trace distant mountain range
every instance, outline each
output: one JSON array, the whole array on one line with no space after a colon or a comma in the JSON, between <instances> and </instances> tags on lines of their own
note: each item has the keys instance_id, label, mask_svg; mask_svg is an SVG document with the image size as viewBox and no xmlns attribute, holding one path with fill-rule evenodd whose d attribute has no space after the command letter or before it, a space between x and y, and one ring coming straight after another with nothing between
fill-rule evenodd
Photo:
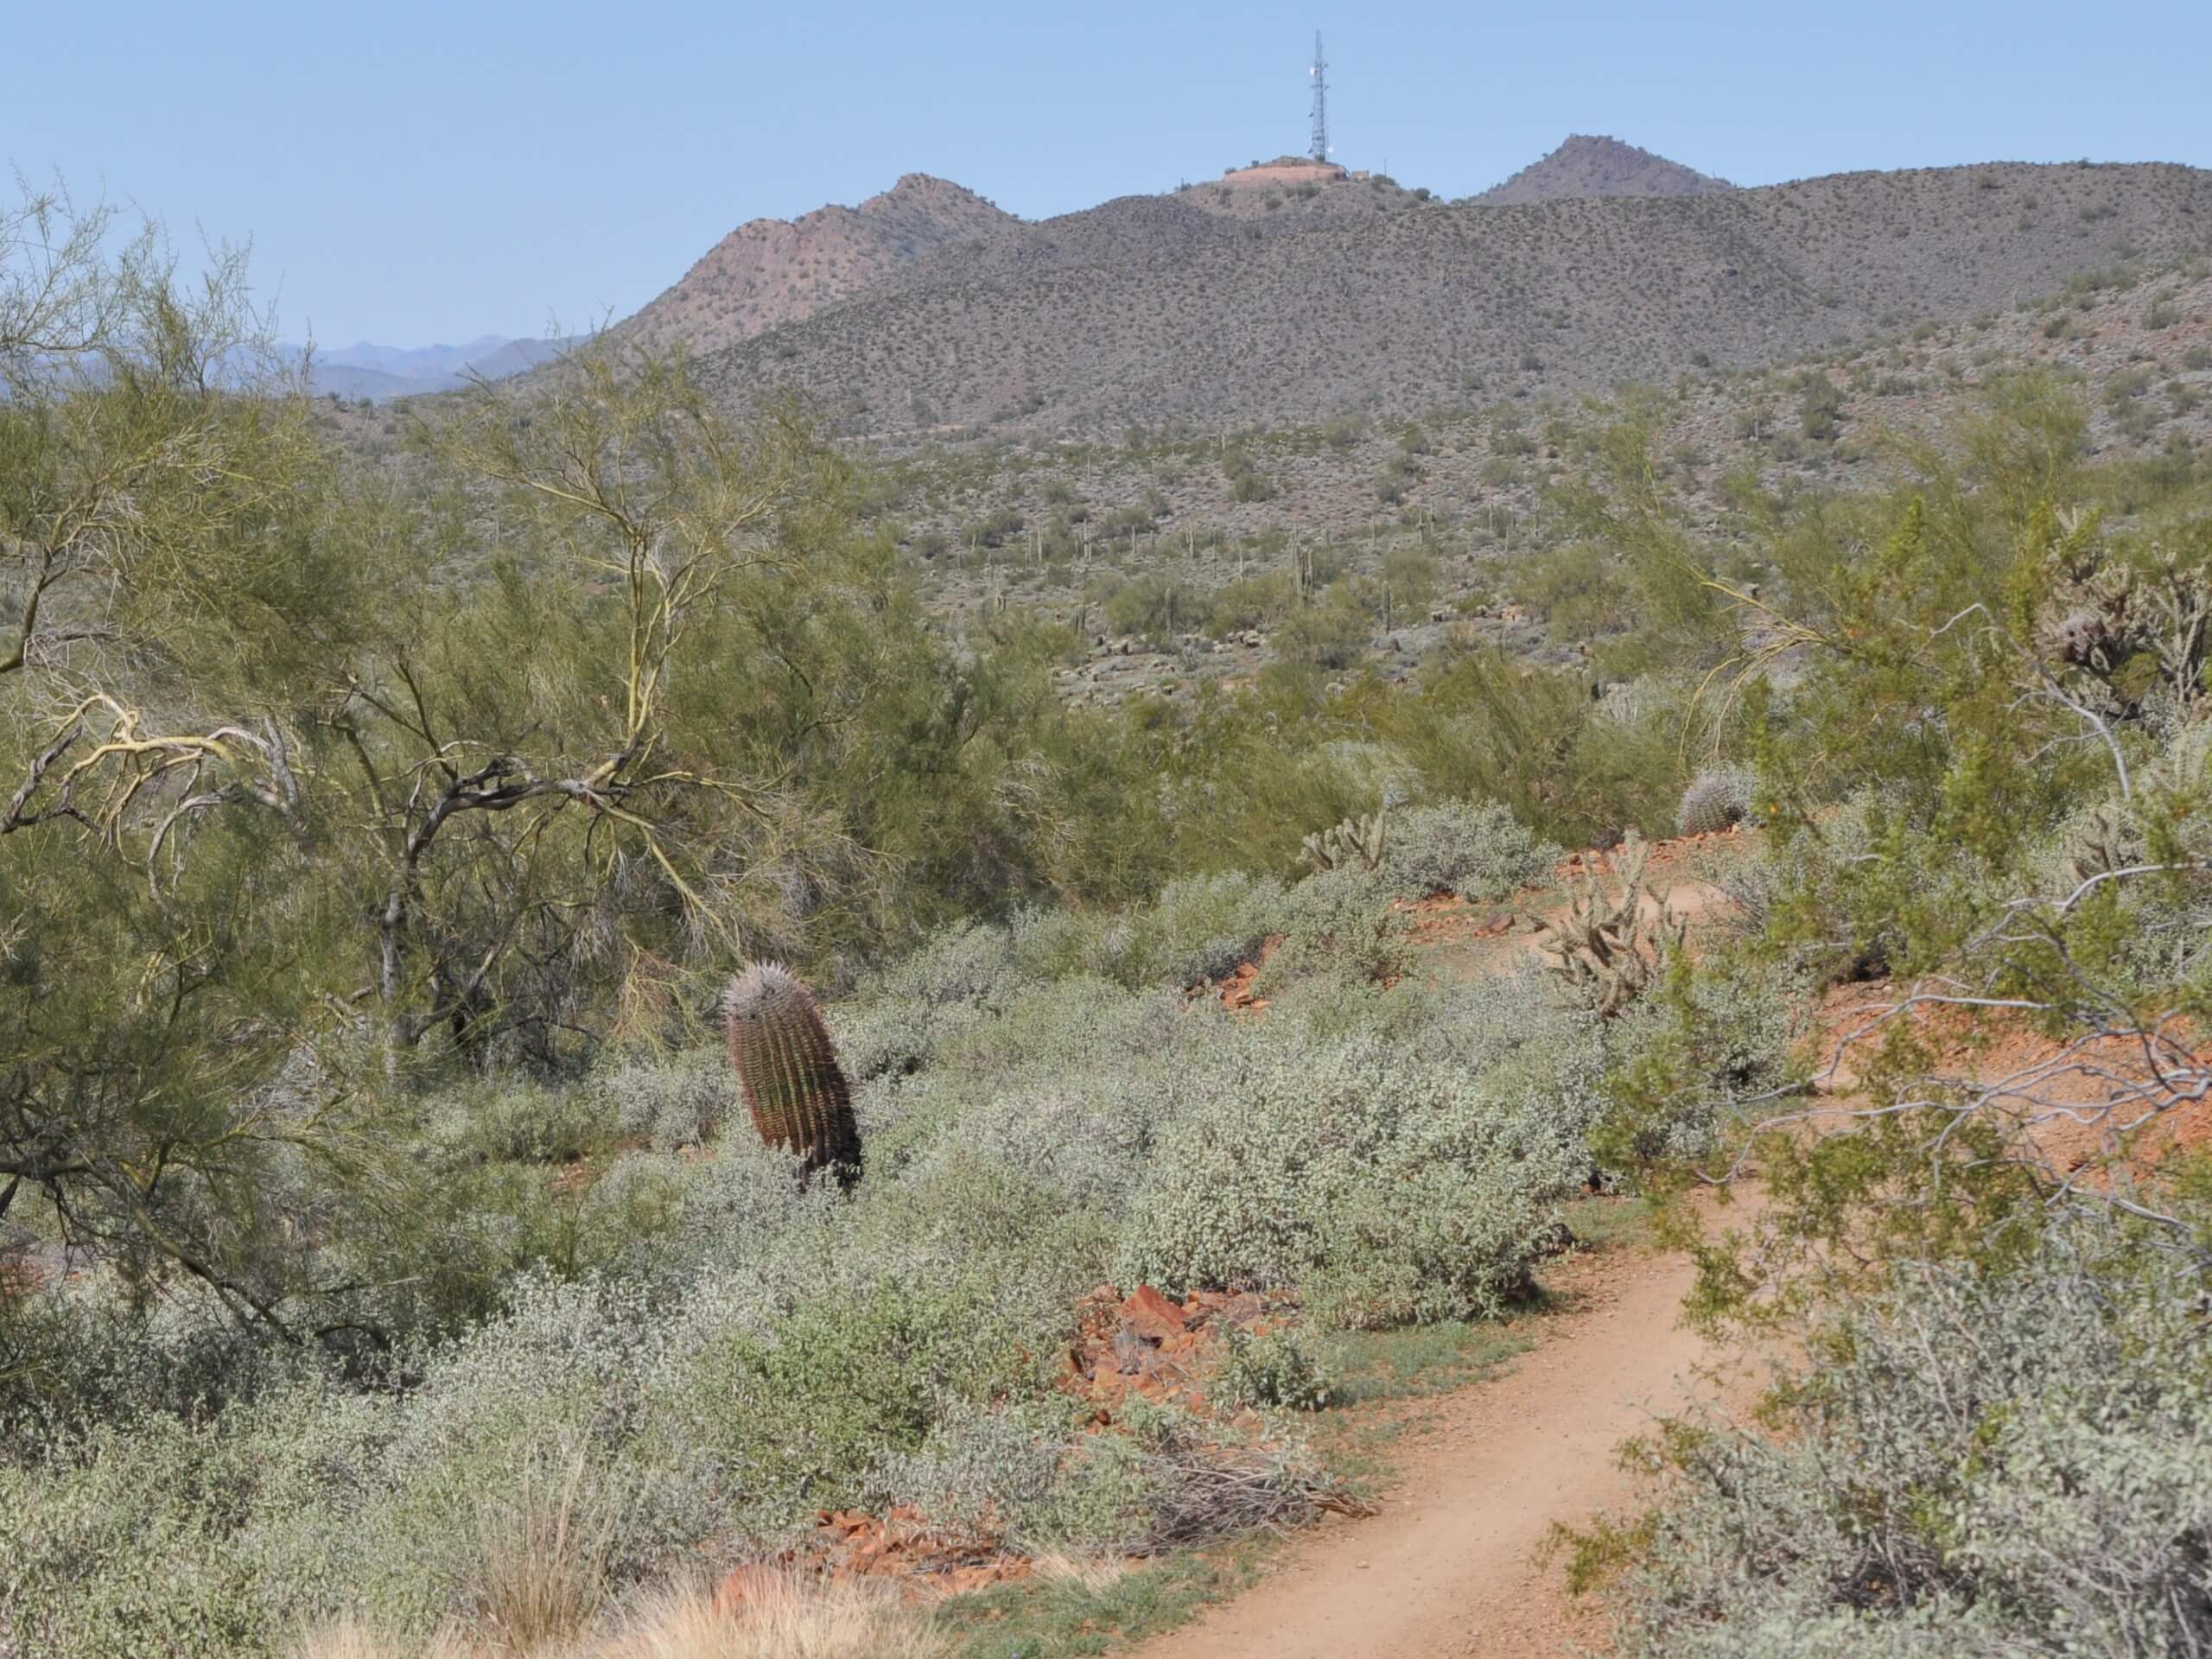
<instances>
[{"instance_id":1,"label":"distant mountain range","mask_svg":"<svg viewBox=\"0 0 2212 1659\"><path fill-rule=\"evenodd\" d=\"M475 379L499 380L528 370L560 353L574 342L569 340L486 335L461 346L437 345L416 348L395 347L364 341L337 350L314 349L310 379L315 394L385 401L403 397L455 390ZM308 348L289 344L278 349L295 359Z\"/></svg>"}]
</instances>

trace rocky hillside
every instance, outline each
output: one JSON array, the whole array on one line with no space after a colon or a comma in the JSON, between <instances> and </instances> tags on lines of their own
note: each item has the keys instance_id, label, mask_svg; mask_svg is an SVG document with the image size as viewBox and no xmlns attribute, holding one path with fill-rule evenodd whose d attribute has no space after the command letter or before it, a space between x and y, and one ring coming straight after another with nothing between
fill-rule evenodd
<instances>
[{"instance_id":1,"label":"rocky hillside","mask_svg":"<svg viewBox=\"0 0 2212 1659\"><path fill-rule=\"evenodd\" d=\"M1662 384L1694 369L1762 366L1874 338L1912 321L1955 322L2060 289L2072 278L2138 258L2171 264L2212 244L2212 173L2179 166L1997 165L1827 177L1775 187L1657 198L1584 199L1505 207L1417 201L1381 214L1236 221L1174 198L1135 198L938 251L913 264L895 290L861 296L703 358L702 378L733 406L781 388L800 392L848 434L887 434L960 425L1064 432L1273 426L1357 411L1390 414L1607 390L1626 380Z\"/></svg>"},{"instance_id":2,"label":"rocky hillside","mask_svg":"<svg viewBox=\"0 0 2212 1659\"><path fill-rule=\"evenodd\" d=\"M852 207L830 205L791 221L761 218L738 227L710 250L680 280L621 327L645 344L702 353L734 345L867 291L896 283L928 254L954 244L988 238L1020 222L962 187L923 175L906 175L890 189Z\"/></svg>"},{"instance_id":3,"label":"rocky hillside","mask_svg":"<svg viewBox=\"0 0 2212 1659\"><path fill-rule=\"evenodd\" d=\"M1726 181L1708 175L1607 136L1571 135L1560 148L1491 188L1469 199L1481 205L1510 206L1587 198L1628 197L1668 197L1712 194L1734 188Z\"/></svg>"}]
</instances>

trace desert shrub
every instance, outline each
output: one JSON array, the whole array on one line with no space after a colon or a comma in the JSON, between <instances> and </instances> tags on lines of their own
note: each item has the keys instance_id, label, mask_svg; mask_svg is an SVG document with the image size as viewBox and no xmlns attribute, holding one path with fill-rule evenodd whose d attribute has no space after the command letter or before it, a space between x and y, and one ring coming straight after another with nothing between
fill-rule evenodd
<instances>
[{"instance_id":1,"label":"desert shrub","mask_svg":"<svg viewBox=\"0 0 2212 1659\"><path fill-rule=\"evenodd\" d=\"M631 1573L700 1517L681 1516L683 1488L656 1491L608 1432L654 1377L658 1332L638 1300L544 1287L520 1292L512 1319L452 1349L411 1397L352 1393L328 1376L300 1377L203 1421L164 1414L49 1440L37 1461L0 1464L0 1486L12 1487L0 1528L18 1570L0 1593L0 1626L11 1622L35 1651L61 1655L139 1652L229 1654L267 1652L297 1623L351 1604L394 1626L422 1630L448 1613L486 1610L503 1594L525 1592L526 1563L487 1553L486 1502L512 1503L551 1478L582 1542L595 1539L591 1573Z\"/></svg>"},{"instance_id":2,"label":"desert shrub","mask_svg":"<svg viewBox=\"0 0 2212 1659\"><path fill-rule=\"evenodd\" d=\"M973 1018L974 1009L960 1005L945 1007L912 998L880 995L833 1004L825 1014L842 1062L857 1090L879 1079L906 1076L932 1063L945 1033Z\"/></svg>"},{"instance_id":3,"label":"desert shrub","mask_svg":"<svg viewBox=\"0 0 2212 1659\"><path fill-rule=\"evenodd\" d=\"M918 948L864 981L856 995L831 1005L826 1012L842 1061L855 1083L913 1072L934 1062L943 1045L984 1015L1001 1010L1022 989L1036 982L1036 974L1023 962L1014 933L1004 926L969 920L941 928Z\"/></svg>"},{"instance_id":4,"label":"desert shrub","mask_svg":"<svg viewBox=\"0 0 2212 1659\"><path fill-rule=\"evenodd\" d=\"M651 1060L626 1057L594 1077L591 1087L609 1103L611 1121L624 1140L642 1141L662 1152L711 1141L736 1101L735 1083L725 1052L704 1046Z\"/></svg>"},{"instance_id":5,"label":"desert shrub","mask_svg":"<svg viewBox=\"0 0 2212 1659\"><path fill-rule=\"evenodd\" d=\"M1370 639L1370 624L1347 588L1333 586L1321 601L1294 609L1280 624L1274 639L1278 651L1289 661L1330 671L1344 670L1359 659Z\"/></svg>"},{"instance_id":6,"label":"desert shrub","mask_svg":"<svg viewBox=\"0 0 2212 1659\"><path fill-rule=\"evenodd\" d=\"M551 1163L574 1160L613 1141L621 1123L610 1099L592 1090L541 1084L524 1076L509 1075L478 1083L464 1084L439 1091L423 1104L429 1141L444 1156L456 1160Z\"/></svg>"},{"instance_id":7,"label":"desert shrub","mask_svg":"<svg viewBox=\"0 0 2212 1659\"><path fill-rule=\"evenodd\" d=\"M1283 885L1269 877L1230 872L1171 880L1151 904L1135 906L1094 929L1066 929L1082 941L1075 953L1061 944L1058 961L1130 987L1184 987L1225 976L1241 963L1255 959L1266 938L1286 926L1290 902ZM1044 942L1042 931L1031 937Z\"/></svg>"},{"instance_id":8,"label":"desert shrub","mask_svg":"<svg viewBox=\"0 0 2212 1659\"><path fill-rule=\"evenodd\" d=\"M1529 1266L1548 1241L1554 1200L1580 1179L1587 1161L1529 1102L1499 1098L1477 1078L1418 1064L1373 1040L1294 1042L1240 1043L1230 1061L1192 1079L1189 1109L1167 1128L1145 1181L1131 1198L1117 1257L1116 1282L1154 1282L1175 1290L1305 1286L1323 1316L1339 1325L1368 1325L1493 1314L1523 1287Z\"/></svg>"},{"instance_id":9,"label":"desert shrub","mask_svg":"<svg viewBox=\"0 0 2212 1659\"><path fill-rule=\"evenodd\" d=\"M1405 918L1389 906L1389 892L1375 875L1360 870L1325 871L1306 878L1290 889L1283 913L1283 940L1256 982L1268 995L1301 978L1313 976L1354 983L1383 983L1402 977L1409 961Z\"/></svg>"},{"instance_id":10,"label":"desert shrub","mask_svg":"<svg viewBox=\"0 0 2212 1659\"><path fill-rule=\"evenodd\" d=\"M1471 900L1499 899L1544 875L1561 855L1559 849L1534 836L1500 801L1450 802L1396 811L1387 817L1381 873L1396 895L1416 899L1449 892Z\"/></svg>"},{"instance_id":11,"label":"desert shrub","mask_svg":"<svg viewBox=\"0 0 2212 1659\"><path fill-rule=\"evenodd\" d=\"M702 1437L693 1444L694 1459L717 1465L763 1523L826 1504L835 1507L864 1501L868 1472L885 1454L912 1451L925 1443L944 1397L982 1402L1000 1392L1033 1388L1025 1344L1039 1335L1010 1312L982 1275L972 1273L945 1280L904 1284L887 1281L811 1295L757 1332L733 1325L689 1361L678 1392L700 1403L715 1401L713 1427L687 1409L683 1420Z\"/></svg>"},{"instance_id":12,"label":"desert shrub","mask_svg":"<svg viewBox=\"0 0 2212 1659\"><path fill-rule=\"evenodd\" d=\"M2077 940L2075 948L2117 985L2139 996L2188 993L2202 984L2208 964L2204 943L2212 923L2212 837L2202 806L2212 795L2212 723L2174 723L2139 760L2133 791L2087 794L2057 825L2024 873L2030 890L2051 906L2068 905L2097 916L2096 938ZM2110 880L2115 871L2158 864L2173 865L2152 880ZM2083 882L2102 883L2085 894Z\"/></svg>"},{"instance_id":13,"label":"desert shrub","mask_svg":"<svg viewBox=\"0 0 2212 1659\"><path fill-rule=\"evenodd\" d=\"M1240 578L1225 584L1212 594L1212 625L1217 632L1228 632L1273 625L1290 612L1298 601L1296 585L1287 574L1272 569Z\"/></svg>"},{"instance_id":14,"label":"desert shrub","mask_svg":"<svg viewBox=\"0 0 2212 1659\"><path fill-rule=\"evenodd\" d=\"M1021 1077L1065 1079L1086 1069L1101 1073L1116 1071L1176 1043L1185 1008L1179 987L1135 991L1095 975L1077 973L1040 985L1014 1001L999 1016L976 1023L944 1052L945 1065L959 1079L991 1086Z\"/></svg>"},{"instance_id":15,"label":"desert shrub","mask_svg":"<svg viewBox=\"0 0 2212 1659\"><path fill-rule=\"evenodd\" d=\"M1765 944L1819 983L1876 978L1926 957L1963 934L1996 877L1967 849L1953 848L1950 857L1937 859L1898 817L1886 797L1866 792L1803 824L1730 882L1748 902L1765 908Z\"/></svg>"},{"instance_id":16,"label":"desert shrub","mask_svg":"<svg viewBox=\"0 0 2212 1659\"><path fill-rule=\"evenodd\" d=\"M1021 1538L1033 1516L1051 1503L1062 1465L1070 1455L1074 1438L1066 1410L1058 1402L1033 1402L983 1406L962 1404L947 1410L920 1445L880 1459L871 1476L876 1503L908 1505L948 1531Z\"/></svg>"},{"instance_id":17,"label":"desert shrub","mask_svg":"<svg viewBox=\"0 0 2212 1659\"><path fill-rule=\"evenodd\" d=\"M0 1614L41 1654L266 1652L298 1621L353 1607L397 1630L426 1630L444 1618L574 1617L582 1598L635 1582L708 1538L773 1538L805 1522L821 1496L860 1502L879 1485L878 1467L929 1442L943 1414L1043 1394L1032 1357L1055 1350L1075 1288L1100 1272L1104 1243L1082 1246L1055 1220L1062 1198L988 1171L943 1169L851 1203L798 1192L788 1159L748 1160L734 1148L696 1175L694 1212L664 1228L707 1254L661 1291L641 1281L563 1284L544 1274L517 1282L505 1314L453 1343L406 1357L417 1384L402 1395L353 1392L333 1372L277 1377L212 1418L158 1408L79 1427L48 1421L33 1443L16 1422L0 1465L0 1536L12 1563Z\"/></svg>"},{"instance_id":18,"label":"desert shrub","mask_svg":"<svg viewBox=\"0 0 2212 1659\"><path fill-rule=\"evenodd\" d=\"M912 1000L936 1007L972 1005L986 1008L1001 1007L1007 998L1031 981L1015 956L1010 935L1006 928L968 920L947 927L932 935L920 948L897 959L864 988L873 997Z\"/></svg>"},{"instance_id":19,"label":"desert shrub","mask_svg":"<svg viewBox=\"0 0 2212 1659\"><path fill-rule=\"evenodd\" d=\"M1368 710L1379 733L1419 774L1430 795L1503 803L1535 835L1572 847L1611 844L1628 826L1669 822L1679 789L1681 715L1672 691L1640 699L1633 716L1592 698L1588 672L1567 672L1484 651L1453 660L1426 677L1421 697L1375 703Z\"/></svg>"},{"instance_id":20,"label":"desert shrub","mask_svg":"<svg viewBox=\"0 0 2212 1659\"><path fill-rule=\"evenodd\" d=\"M1068 1471L1048 1503L1038 1507L1027 1526L1036 1541L1127 1555L1198 1546L1243 1531L1309 1516L1318 1505L1345 1506L1340 1491L1301 1446L1255 1445L1212 1421L1138 1399L1118 1417L1118 1433L1084 1437Z\"/></svg>"},{"instance_id":21,"label":"desert shrub","mask_svg":"<svg viewBox=\"0 0 2212 1659\"><path fill-rule=\"evenodd\" d=\"M71 1276L38 1294L0 1304L0 1443L26 1452L103 1424L124 1429L146 1418L213 1410L278 1386L298 1372L299 1355L258 1341L226 1316L212 1292L182 1287L150 1302L111 1268Z\"/></svg>"},{"instance_id":22,"label":"desert shrub","mask_svg":"<svg viewBox=\"0 0 2212 1659\"><path fill-rule=\"evenodd\" d=\"M229 1545L225 1509L250 1503L287 1446L251 1447L234 1433L193 1427L165 1416L124 1432L97 1427L70 1444L67 1459L35 1470L0 1461L0 1541L10 1567L0 1588L0 1627L18 1652L78 1656L150 1651L205 1659L266 1649L272 1592L282 1617L282 1592Z\"/></svg>"},{"instance_id":23,"label":"desert shrub","mask_svg":"<svg viewBox=\"0 0 2212 1659\"><path fill-rule=\"evenodd\" d=\"M1227 1332L1224 1354L1211 1385L1211 1393L1221 1402L1237 1408L1277 1408L1316 1412L1329 1404L1332 1385L1321 1362L1294 1329L1286 1326L1255 1335L1243 1327L1231 1325Z\"/></svg>"},{"instance_id":24,"label":"desert shrub","mask_svg":"<svg viewBox=\"0 0 2212 1659\"><path fill-rule=\"evenodd\" d=\"M1230 492L1231 500L1239 504L1258 503L1272 499L1277 493L1275 483L1246 464L1230 472Z\"/></svg>"},{"instance_id":25,"label":"desert shrub","mask_svg":"<svg viewBox=\"0 0 2212 1659\"><path fill-rule=\"evenodd\" d=\"M1206 630L1210 625L1211 607L1206 596L1184 582L1154 573L1122 583L1105 602L1103 617L1109 632L1150 640L1171 639L1176 633Z\"/></svg>"},{"instance_id":26,"label":"desert shrub","mask_svg":"<svg viewBox=\"0 0 2212 1659\"><path fill-rule=\"evenodd\" d=\"M1607 1080L1608 1105L1587 1131L1593 1156L1611 1178L1634 1181L1656 1165L1675 1166L1707 1159L1741 1130L1755 1102L1771 1111L1792 1079L1796 1046L1804 1030L1806 988L1802 978L1764 952L1740 944L1673 959L1660 986L1628 1008L1609 1033L1612 1071Z\"/></svg>"},{"instance_id":27,"label":"desert shrub","mask_svg":"<svg viewBox=\"0 0 2212 1659\"><path fill-rule=\"evenodd\" d=\"M1648 1562L1630 1578L1624 1650L1669 1658L1798 1652L1950 1656L2185 1653L2212 1636L2212 1573L2203 1545L2212 1522L2212 1357L2200 1316L2206 1284L2202 1260L2177 1239L2133 1237L2104 1214L2065 1216L2013 1269L1904 1262L1881 1294L1833 1308L1815 1331L1817 1363L1787 1395L1789 1432L1777 1438L1687 1426L1663 1442L1676 1481L1651 1530Z\"/></svg>"}]
</instances>

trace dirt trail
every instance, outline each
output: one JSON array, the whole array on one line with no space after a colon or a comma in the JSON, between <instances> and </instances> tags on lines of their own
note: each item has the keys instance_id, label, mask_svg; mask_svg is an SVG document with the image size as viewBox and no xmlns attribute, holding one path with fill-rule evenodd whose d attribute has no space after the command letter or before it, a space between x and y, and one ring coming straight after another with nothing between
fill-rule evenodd
<instances>
[{"instance_id":1,"label":"dirt trail","mask_svg":"<svg viewBox=\"0 0 2212 1659\"><path fill-rule=\"evenodd\" d=\"M1559 1563L1540 1567L1535 1558L1555 1522L1582 1524L1599 1509L1628 1510L1636 1496L1632 1480L1614 1462L1618 1443L1693 1400L1715 1397L1714 1370L1732 1403L1749 1392L1742 1368L1679 1326L1679 1311L1693 1271L1683 1257L1623 1254L1596 1258L1574 1287L1579 1305L1503 1373L1439 1400L1399 1460L1408 1477L1374 1518L1329 1523L1291 1547L1268 1580L1191 1625L1136 1649L1140 1659L1461 1659L1565 1655L1603 1643L1603 1619L1597 1607L1569 1602Z\"/></svg>"},{"instance_id":2,"label":"dirt trail","mask_svg":"<svg viewBox=\"0 0 2212 1659\"><path fill-rule=\"evenodd\" d=\"M1694 1273L1686 1257L1622 1252L1572 1259L1550 1282L1573 1300L1535 1347L1489 1379L1427 1403L1398 1461L1406 1476L1373 1518L1325 1523L1290 1547L1262 1583L1182 1629L1135 1649L1136 1659L1543 1659L1603 1648L1603 1610L1567 1597L1563 1566L1535 1560L1556 1523L1581 1526L1600 1510L1629 1510L1637 1494L1615 1459L1621 1442L1695 1401L1748 1402L1754 1386L1740 1356L1717 1351L1679 1326L1680 1309ZM1413 936L1432 973L1461 976L1508 972L1534 949L1534 920L1560 913L1566 901L1558 881L1502 909L1440 898L1412 907ZM1715 904L1716 891L1682 865L1699 847L1733 848L1737 834L1655 844L1648 879L1665 906L1694 926ZM1732 1228L1745 1224L1751 1206L1739 1205L1723 1218Z\"/></svg>"}]
</instances>

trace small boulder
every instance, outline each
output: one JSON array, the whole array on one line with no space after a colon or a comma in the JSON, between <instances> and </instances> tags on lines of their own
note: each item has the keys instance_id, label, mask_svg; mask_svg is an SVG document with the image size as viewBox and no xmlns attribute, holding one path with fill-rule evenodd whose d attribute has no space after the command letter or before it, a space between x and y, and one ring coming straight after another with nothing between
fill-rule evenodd
<instances>
[{"instance_id":1,"label":"small boulder","mask_svg":"<svg viewBox=\"0 0 2212 1659\"><path fill-rule=\"evenodd\" d=\"M1183 1309L1154 1287L1142 1284L1124 1300L1120 1312L1125 1326L1151 1342L1160 1343L1182 1332L1189 1321Z\"/></svg>"}]
</instances>

